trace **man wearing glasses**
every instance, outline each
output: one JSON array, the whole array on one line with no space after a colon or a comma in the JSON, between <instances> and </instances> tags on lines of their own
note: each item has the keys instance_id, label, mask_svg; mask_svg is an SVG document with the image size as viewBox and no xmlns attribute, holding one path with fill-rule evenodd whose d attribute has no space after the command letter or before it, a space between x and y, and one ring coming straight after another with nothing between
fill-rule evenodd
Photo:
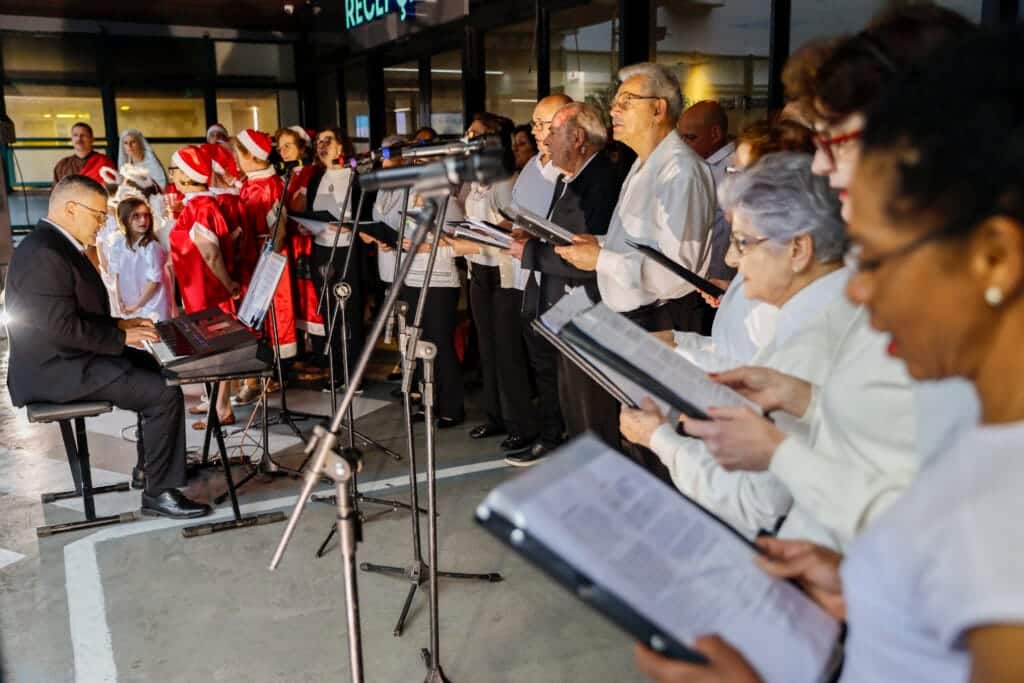
<instances>
[{"instance_id":1,"label":"man wearing glasses","mask_svg":"<svg viewBox=\"0 0 1024 683\"><path fill-rule=\"evenodd\" d=\"M656 248L692 271L705 276L710 260L710 233L715 211L714 179L706 163L677 135L676 126L683 105L678 80L670 70L658 64L644 63L626 67L619 72L620 85L611 110L614 137L634 150L638 155L623 185L606 238L602 241L591 235L578 235L573 245L556 249L558 254L581 270L596 271L599 290L604 303L649 330L671 329L708 333L710 316L699 293L690 285L629 246L627 240Z\"/></svg>"},{"instance_id":2,"label":"man wearing glasses","mask_svg":"<svg viewBox=\"0 0 1024 683\"><path fill-rule=\"evenodd\" d=\"M5 297L9 315L10 363L8 386L12 401L17 407L34 402L108 401L120 408L140 414L144 452L145 488L142 495L142 514L188 519L209 514L210 507L190 501L178 489L186 484L184 403L180 388L166 386L155 360L147 353L132 347L160 338L149 319L117 319L110 316L109 297L97 270L84 255L107 218L107 193L99 183L83 175L72 174L58 182L51 193L47 215L14 251L9 267Z\"/></svg>"}]
</instances>

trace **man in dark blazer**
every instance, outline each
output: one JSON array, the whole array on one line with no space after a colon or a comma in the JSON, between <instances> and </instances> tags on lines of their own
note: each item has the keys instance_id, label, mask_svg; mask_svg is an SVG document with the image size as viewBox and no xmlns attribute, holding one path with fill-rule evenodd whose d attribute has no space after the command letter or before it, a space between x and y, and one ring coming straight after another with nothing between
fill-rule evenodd
<instances>
[{"instance_id":1,"label":"man in dark blazer","mask_svg":"<svg viewBox=\"0 0 1024 683\"><path fill-rule=\"evenodd\" d=\"M51 193L47 217L15 249L9 265L5 297L9 319L10 360L7 386L15 406L36 402L108 401L120 408L136 412L140 418L145 455L145 487L142 497L142 513L177 518L199 517L209 513L210 507L190 501L177 488L185 485L185 421L182 391L166 385L155 361L148 353L131 348L159 338L151 321L144 319L121 320L111 317L108 294L97 270L84 254L107 219L107 193L101 185L86 176L70 175L58 182Z\"/></svg>"},{"instance_id":2,"label":"man in dark blazer","mask_svg":"<svg viewBox=\"0 0 1024 683\"><path fill-rule=\"evenodd\" d=\"M591 104L573 103L563 107L553 117L547 142L553 163L567 174L557 183L549 218L555 223L577 234L606 234L618 198L622 181L604 152L608 135L600 114ZM558 392L568 434L571 438L587 430L594 431L615 448L619 444L618 403L572 363L563 357L539 336L533 343L549 346L553 364L557 363ZM557 255L550 244L536 240L516 243L512 250L513 255L520 255L523 268L540 274L539 285L531 275L524 296L524 312L531 318L541 315L556 303L573 287L584 286L593 300L600 298L594 273L577 269ZM531 452L508 457L522 460L519 465L532 464L545 455L550 448L536 448Z\"/></svg>"}]
</instances>

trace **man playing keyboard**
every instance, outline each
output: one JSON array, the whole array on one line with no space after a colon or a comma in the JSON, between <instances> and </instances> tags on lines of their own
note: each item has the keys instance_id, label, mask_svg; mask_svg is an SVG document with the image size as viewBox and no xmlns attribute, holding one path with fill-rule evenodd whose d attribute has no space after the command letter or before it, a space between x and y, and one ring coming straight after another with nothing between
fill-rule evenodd
<instances>
[{"instance_id":1,"label":"man playing keyboard","mask_svg":"<svg viewBox=\"0 0 1024 683\"><path fill-rule=\"evenodd\" d=\"M47 215L14 251L9 265L5 298L9 317L10 359L8 386L13 403L19 407L31 402L107 401L140 415L145 456L145 487L142 497L142 514L179 518L200 517L210 513L210 507L190 500L177 489L186 484L184 402L180 389L166 386L155 359L134 347L159 338L151 322L145 319L120 320L110 316L109 299L98 272L85 255L107 217L107 193L101 185L86 176L69 175L53 186Z\"/></svg>"}]
</instances>

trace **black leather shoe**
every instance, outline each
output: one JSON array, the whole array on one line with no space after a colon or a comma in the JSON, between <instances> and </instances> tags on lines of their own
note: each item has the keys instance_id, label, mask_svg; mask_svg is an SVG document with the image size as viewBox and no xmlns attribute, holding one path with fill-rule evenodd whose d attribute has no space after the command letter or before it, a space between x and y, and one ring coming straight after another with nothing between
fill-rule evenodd
<instances>
[{"instance_id":1,"label":"black leather shoe","mask_svg":"<svg viewBox=\"0 0 1024 683\"><path fill-rule=\"evenodd\" d=\"M507 464L518 467L528 467L537 463L556 448L542 443L537 443L531 449L507 455L504 459Z\"/></svg>"},{"instance_id":2,"label":"black leather shoe","mask_svg":"<svg viewBox=\"0 0 1024 683\"><path fill-rule=\"evenodd\" d=\"M507 433L506 429L502 426L489 422L474 427L469 433L469 436L474 439L478 439L487 438L493 436L503 435Z\"/></svg>"},{"instance_id":3,"label":"black leather shoe","mask_svg":"<svg viewBox=\"0 0 1024 683\"><path fill-rule=\"evenodd\" d=\"M137 490L144 490L145 486L145 474L144 470L138 467L133 467L131 482L131 488Z\"/></svg>"},{"instance_id":4,"label":"black leather shoe","mask_svg":"<svg viewBox=\"0 0 1024 683\"><path fill-rule=\"evenodd\" d=\"M465 421L465 417L458 418L444 417L439 417L437 421L437 429L449 429L461 425Z\"/></svg>"},{"instance_id":5,"label":"black leather shoe","mask_svg":"<svg viewBox=\"0 0 1024 683\"><path fill-rule=\"evenodd\" d=\"M154 516L167 517L175 519L188 519L206 516L212 512L210 506L192 501L178 490L173 488L166 490L155 496L143 492L142 496L141 511L144 516Z\"/></svg>"},{"instance_id":6,"label":"black leather shoe","mask_svg":"<svg viewBox=\"0 0 1024 683\"><path fill-rule=\"evenodd\" d=\"M501 449L508 451L523 451L529 449L535 442L538 436L534 435L525 437L517 432L512 432L499 445Z\"/></svg>"}]
</instances>

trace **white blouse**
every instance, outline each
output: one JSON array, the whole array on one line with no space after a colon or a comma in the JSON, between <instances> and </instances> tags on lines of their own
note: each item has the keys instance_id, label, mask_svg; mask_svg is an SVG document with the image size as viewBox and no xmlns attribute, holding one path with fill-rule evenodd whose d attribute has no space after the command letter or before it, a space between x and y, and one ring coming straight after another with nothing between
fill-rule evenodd
<instances>
[{"instance_id":1,"label":"white blouse","mask_svg":"<svg viewBox=\"0 0 1024 683\"><path fill-rule=\"evenodd\" d=\"M512 202L512 193L517 177L511 177L489 185L471 184L469 192L465 198L465 216L498 224L506 220L497 209L508 210ZM467 255L467 261L486 266L495 266L499 268L501 288L514 288L520 269L517 261L508 254L494 247L482 246L480 253Z\"/></svg>"},{"instance_id":2,"label":"white blouse","mask_svg":"<svg viewBox=\"0 0 1024 683\"><path fill-rule=\"evenodd\" d=\"M789 512L793 499L785 484L769 472L727 471L721 467L699 439L678 436L671 425L660 426L652 437L651 448L667 467L678 489L730 523L751 538L762 529L773 531L779 519ZM813 383L822 383L829 376L835 345L823 331L831 324L853 321L858 310L845 299L844 289L850 273L845 269L840 269L810 283L778 309L778 323L776 337L757 352L749 364L772 368ZM782 414L775 414L776 425L788 433L806 434L806 426Z\"/></svg>"},{"instance_id":3,"label":"white blouse","mask_svg":"<svg viewBox=\"0 0 1024 683\"><path fill-rule=\"evenodd\" d=\"M958 440L922 465L922 469L907 492L853 544L841 569L849 628L841 683L896 681L903 683L967 683L971 674L965 639L967 632L980 625L1024 623L1024 526L1021 522L1021 483L1024 479L1024 423L978 427L962 432Z\"/></svg>"},{"instance_id":4,"label":"white blouse","mask_svg":"<svg viewBox=\"0 0 1024 683\"><path fill-rule=\"evenodd\" d=\"M117 280L122 299L129 305L136 303L141 297L143 291L150 282L157 282L160 286L142 309L133 313L130 317L147 317L157 322L171 318L169 284L166 273L167 252L157 240L133 250L128 247L126 240L122 239L115 246L111 254L111 273Z\"/></svg>"}]
</instances>

